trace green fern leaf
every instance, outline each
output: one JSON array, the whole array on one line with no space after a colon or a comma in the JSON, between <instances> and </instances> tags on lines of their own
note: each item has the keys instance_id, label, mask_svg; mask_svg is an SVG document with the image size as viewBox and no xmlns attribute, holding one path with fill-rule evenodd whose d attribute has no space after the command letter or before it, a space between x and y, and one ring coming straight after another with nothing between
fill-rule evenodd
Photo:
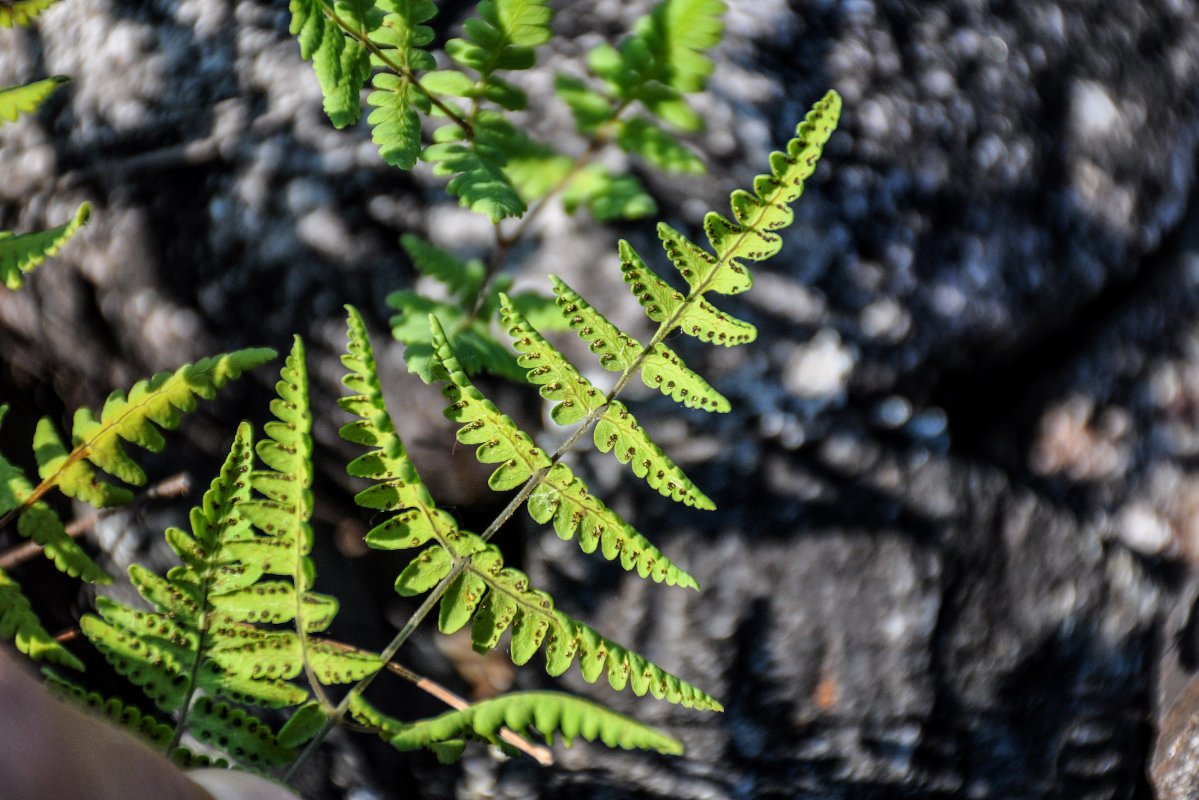
<instances>
[{"instance_id":1,"label":"green fern leaf","mask_svg":"<svg viewBox=\"0 0 1199 800\"><path fill-rule=\"evenodd\" d=\"M634 175L616 173L601 164L590 164L578 172L562 192L562 202L567 213L574 213L579 207L586 207L597 221L603 222L618 219L637 219L657 212L657 204Z\"/></svg>"},{"instance_id":2,"label":"green fern leaf","mask_svg":"<svg viewBox=\"0 0 1199 800\"><path fill-rule=\"evenodd\" d=\"M554 465L528 499L527 511L534 520L541 523L552 521L559 538L568 539L577 532L579 547L589 554L598 548L606 560L620 559L621 566L627 571L636 570L641 577L651 577L653 581L699 589L695 579L670 561L659 549L587 491L587 486L562 463Z\"/></svg>"},{"instance_id":3,"label":"green fern leaf","mask_svg":"<svg viewBox=\"0 0 1199 800\"><path fill-rule=\"evenodd\" d=\"M420 155L422 160L432 163L434 175L454 175L447 185L447 191L459 197L460 205L486 214L494 224L507 217L523 215L527 207L504 170L510 143L517 135L514 127L498 112L480 111L473 119L473 136L468 139L464 130L456 125L444 125L435 132L435 143L425 148Z\"/></svg>"},{"instance_id":4,"label":"green fern leaf","mask_svg":"<svg viewBox=\"0 0 1199 800\"><path fill-rule=\"evenodd\" d=\"M671 134L645 117L635 117L622 123L617 136L617 144L626 152L637 155L653 166L670 173L700 175L707 171L702 159L684 146Z\"/></svg>"},{"instance_id":5,"label":"green fern leaf","mask_svg":"<svg viewBox=\"0 0 1199 800\"><path fill-rule=\"evenodd\" d=\"M664 453L649 437L625 406L619 400L612 400L594 428L594 442L602 452L611 452L623 463L628 463L638 477L643 478L661 494L684 504L706 510L714 509L715 505Z\"/></svg>"},{"instance_id":6,"label":"green fern leaf","mask_svg":"<svg viewBox=\"0 0 1199 800\"><path fill-rule=\"evenodd\" d=\"M604 404L606 396L597 389L547 341L540 334L515 307L506 295L501 295L501 315L504 326L514 341L514 347L520 354L516 362L527 370L526 380L540 387L539 392L543 398L555 403L550 412L551 420L560 425L570 425L579 421L589 413Z\"/></svg>"},{"instance_id":7,"label":"green fern leaf","mask_svg":"<svg viewBox=\"0 0 1199 800\"><path fill-rule=\"evenodd\" d=\"M202 743L211 744L227 752L241 763L263 769L282 766L290 763L296 756L295 750L279 745L273 732L267 725L240 709L231 707L228 703L215 701L208 695L197 699L189 711L189 731Z\"/></svg>"},{"instance_id":8,"label":"green fern leaf","mask_svg":"<svg viewBox=\"0 0 1199 800\"><path fill-rule=\"evenodd\" d=\"M139 565L129 566L129 580L156 612L141 612L106 599L96 600L97 615L86 615L79 625L117 671L136 684L163 710L183 710L182 724L201 740L214 742L242 763L263 767L288 762L295 754L277 744L269 728L214 698L221 697L237 702L279 707L306 702L310 693L283 681L299 674L305 654L320 662L315 674L330 675L343 668L336 650L331 656L310 642L307 651L294 631L261 631L255 623L289 621L299 614L310 628L324 627L333 612L332 601L308 592L297 598L295 583L258 581L263 574L288 572L295 564L294 527L287 528L293 537L256 535L249 518L260 504L289 512L291 508L275 501L252 501L252 485L260 474L251 472L254 451L249 426L242 422L220 473L191 514L192 533L168 529L167 540L184 563L163 578ZM301 397L302 374L295 374L294 356L284 368L281 390L283 413L307 414L306 398ZM286 436L268 441L258 450L274 463L289 463L290 452L281 454L281 447L296 448L296 439ZM279 552L277 541L286 540L291 555ZM270 492L283 496L280 481L270 485ZM361 666L370 656L361 656L354 661ZM208 695L192 701L198 689ZM303 488L295 492L303 502Z\"/></svg>"},{"instance_id":9,"label":"green fern leaf","mask_svg":"<svg viewBox=\"0 0 1199 800\"><path fill-rule=\"evenodd\" d=\"M138 687L164 711L175 711L183 706L190 690L190 666L194 660L192 654L198 642L197 637L163 616L134 610L101 596L95 603L99 616L85 615L79 624L86 637L99 649L116 672Z\"/></svg>"},{"instance_id":10,"label":"green fern leaf","mask_svg":"<svg viewBox=\"0 0 1199 800\"><path fill-rule=\"evenodd\" d=\"M378 729L380 737L400 750L425 749L444 742L456 743L467 737L497 743L500 730L505 727L527 736L534 730L552 744L556 735L569 747L576 738L602 742L612 748L655 750L662 753L679 755L683 752L682 744L677 739L592 702L558 692L515 692L470 705L464 709L446 712L434 718L407 723L388 717L357 697L351 706L351 712L357 721Z\"/></svg>"},{"instance_id":11,"label":"green fern leaf","mask_svg":"<svg viewBox=\"0 0 1199 800\"><path fill-rule=\"evenodd\" d=\"M663 281L649 269L626 241L621 240L619 244L624 279L645 310L650 319L656 322L662 322L671 317L684 305L686 298ZM733 346L754 341L757 331L753 325L721 312L703 299L699 299L686 309L686 323L678 325L682 331L701 340L726 346Z\"/></svg>"},{"instance_id":12,"label":"green fern leaf","mask_svg":"<svg viewBox=\"0 0 1199 800\"><path fill-rule=\"evenodd\" d=\"M15 25L23 27L29 25L34 18L54 4L58 0L10 0L0 4L0 28L9 28Z\"/></svg>"},{"instance_id":13,"label":"green fern leaf","mask_svg":"<svg viewBox=\"0 0 1199 800\"><path fill-rule=\"evenodd\" d=\"M113 582L111 576L95 564L82 548L67 534L59 517L46 503L40 500L31 500L34 490L22 471L0 456L0 518L14 511L23 510L18 519L17 529L19 534L32 540L43 548L43 554L53 562L59 571L88 582L105 584ZM0 405L0 420L7 407Z\"/></svg>"},{"instance_id":14,"label":"green fern leaf","mask_svg":"<svg viewBox=\"0 0 1199 800\"><path fill-rule=\"evenodd\" d=\"M489 479L489 484L495 491L503 491L520 485L536 472L551 465L549 458L508 416L504 415L475 389L462 369L436 317L430 317L435 358L450 380L443 390L443 395L451 402L444 415L449 419L463 424L457 433L458 440L465 444L477 444L476 456L482 463L500 463Z\"/></svg>"},{"instance_id":15,"label":"green fern leaf","mask_svg":"<svg viewBox=\"0 0 1199 800\"><path fill-rule=\"evenodd\" d=\"M60 85L70 80L64 76L52 76L52 77L19 86L0 88L0 128L4 121L14 122L21 113L33 113ZM3 18L4 6L0 4L0 20ZM0 21L0 27L9 27L4 25Z\"/></svg>"},{"instance_id":16,"label":"green fern leaf","mask_svg":"<svg viewBox=\"0 0 1199 800\"><path fill-rule=\"evenodd\" d=\"M128 483L139 485L145 482L144 472L124 451L122 440L156 451L162 447L164 440L155 425L171 430L179 424L179 411L192 411L198 397L211 400L219 389L245 371L275 357L275 351L257 347L204 359L192 365L185 365L173 373L159 373L150 379L137 382L128 393L114 392L106 400L98 421L86 407L76 411L72 431L72 450L67 453L48 420L39 425L35 441L35 453L43 481L41 488L56 486L65 494L99 506L107 505L126 496L126 492L114 493L114 487L98 479L89 462Z\"/></svg>"},{"instance_id":17,"label":"green fern leaf","mask_svg":"<svg viewBox=\"0 0 1199 800\"><path fill-rule=\"evenodd\" d=\"M371 34L370 39L386 56L388 61L400 67L399 73L379 72L372 82L374 89L368 96L367 104L375 108L368 117L374 142L379 146L381 156L389 164L408 170L413 168L420 153L421 145L420 113L429 114L431 107L429 96L414 83L415 71L432 69L436 64L432 55L422 48L434 39L432 30L423 23L435 16L438 8L429 0L387 0L379 4L386 12L382 25ZM376 66L384 66L385 62L375 59Z\"/></svg>"},{"instance_id":18,"label":"green fern leaf","mask_svg":"<svg viewBox=\"0 0 1199 800\"><path fill-rule=\"evenodd\" d=\"M446 52L458 64L478 72L486 79L497 70L516 70L527 69L535 63L534 47L548 41L552 35L548 25L553 15L544 0L484 0L476 7L480 17L469 18L463 25L469 39L452 39L446 43Z\"/></svg>"},{"instance_id":19,"label":"green fern leaf","mask_svg":"<svg viewBox=\"0 0 1199 800\"><path fill-rule=\"evenodd\" d=\"M640 343L616 327L557 276L551 275L553 289L561 313L570 326L597 356L601 367L610 371L622 372L630 368L644 349Z\"/></svg>"},{"instance_id":20,"label":"green fern leaf","mask_svg":"<svg viewBox=\"0 0 1199 800\"><path fill-rule=\"evenodd\" d=\"M735 278L730 281L725 275L738 272L735 259L763 260L777 253L782 243L776 231L791 224L794 215L789 205L802 194L804 182L814 170L823 148L838 123L842 100L836 92L831 91L816 103L796 129L796 136L788 144L786 153L774 152L771 157L772 174L758 176L754 182L754 194L742 191L733 192L731 204L736 224L715 213L707 214L703 224L709 240L716 254L718 269L705 278L705 290L724 291L720 286L728 285L737 286L740 282Z\"/></svg>"},{"instance_id":21,"label":"green fern leaf","mask_svg":"<svg viewBox=\"0 0 1199 800\"><path fill-rule=\"evenodd\" d=\"M11 640L18 650L35 660L43 660L80 670L84 668L83 663L60 644L44 629L21 590L20 585L0 569L0 639Z\"/></svg>"},{"instance_id":22,"label":"green fern leaf","mask_svg":"<svg viewBox=\"0 0 1199 800\"><path fill-rule=\"evenodd\" d=\"M475 259L464 262L444 250L413 234L403 234L400 240L402 246L422 274L432 277L444 284L463 306L473 306L484 283L486 276L486 268L482 261Z\"/></svg>"},{"instance_id":23,"label":"green fern leaf","mask_svg":"<svg viewBox=\"0 0 1199 800\"><path fill-rule=\"evenodd\" d=\"M649 74L651 78L683 92L694 92L702 90L714 67L713 62L702 52L718 45L723 35L721 16L726 9L725 3L718 0L668 0L655 6L650 15L640 20L635 30L653 60L653 67Z\"/></svg>"},{"instance_id":24,"label":"green fern leaf","mask_svg":"<svg viewBox=\"0 0 1199 800\"><path fill-rule=\"evenodd\" d=\"M838 120L842 99L832 90L819 101L797 127L796 136L788 144L786 153L776 152L771 155L771 174L756 177L753 194L739 190L731 195L735 223L713 212L706 215L703 226L714 252L707 251L667 225L659 224L659 234L669 258L691 288L685 299L653 274L626 244L621 246L622 266L627 281L651 318L663 322L658 339L676 328L704 340L731 346L754 338L753 326L722 314L702 298L708 290L730 295L750 288L753 278L741 260L763 260L778 252L782 241L776 231L790 224L794 218L789 204L798 198Z\"/></svg>"},{"instance_id":25,"label":"green fern leaf","mask_svg":"<svg viewBox=\"0 0 1199 800\"><path fill-rule=\"evenodd\" d=\"M356 39L347 36L336 23L327 18L322 0L291 0L290 9L292 14L291 33L297 37L303 60L311 59L324 99L324 109L335 127L341 128L356 122L361 114L360 93L370 73L370 56L364 45ZM340 16L364 36L369 33L368 19L374 15L359 13L358 3L338 2L337 7Z\"/></svg>"},{"instance_id":26,"label":"green fern leaf","mask_svg":"<svg viewBox=\"0 0 1199 800\"><path fill-rule=\"evenodd\" d=\"M342 380L352 394L338 401L343 408L359 418L339 431L346 440L375 448L349 464L349 474L383 482L358 494L355 501L366 507L394 512L394 516L367 533L368 546L383 549L406 549L434 543L415 558L397 580L397 592L414 595L432 588L449 570L453 560L474 557L463 575L469 577L442 599L441 627L448 632L462 626L473 616L472 639L481 653L496 647L503 632L520 619L522 635L513 637L511 655L518 664L528 660L553 632L553 640L565 643L547 650L547 670L557 675L571 664L549 659L549 653L574 652L584 636L590 644L591 661L579 660L589 681L595 682L600 671L591 669L592 662L611 663L612 679L624 686L619 676L636 666L643 674L633 686L642 693L652 689L677 702L719 709L715 700L553 609L553 602L547 595L529 588L528 576L504 566L500 552L476 535L459 529L452 516L437 508L406 453L386 411L365 326L357 312L349 308L347 353L342 359L351 372ZM626 569L635 568L658 579L694 586L694 581L627 526L622 526L618 536L605 537L605 555L612 560L619 554ZM614 525L616 516L585 494L585 487L563 467L547 474L560 505L581 508L603 524ZM471 396L469 406L490 419L499 413L484 398ZM555 513L554 498L544 497L537 507ZM485 595L479 588L479 580L487 589ZM504 429L504 423L488 422Z\"/></svg>"},{"instance_id":27,"label":"green fern leaf","mask_svg":"<svg viewBox=\"0 0 1199 800\"><path fill-rule=\"evenodd\" d=\"M56 255L61 247L85 225L90 215L91 205L83 202L79 207L72 221L48 230L21 234L0 231L0 281L10 289L17 289L22 285L23 274L31 271L50 257Z\"/></svg>"}]
</instances>

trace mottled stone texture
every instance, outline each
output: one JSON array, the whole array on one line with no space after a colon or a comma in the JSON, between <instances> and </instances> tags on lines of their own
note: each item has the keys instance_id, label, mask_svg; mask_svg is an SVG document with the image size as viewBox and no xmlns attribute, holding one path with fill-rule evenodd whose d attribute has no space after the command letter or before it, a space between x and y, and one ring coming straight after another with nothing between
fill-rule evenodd
<instances>
[{"instance_id":1,"label":"mottled stone texture","mask_svg":"<svg viewBox=\"0 0 1199 800\"><path fill-rule=\"evenodd\" d=\"M702 582L702 594L643 584L536 530L523 564L567 609L725 700L725 714L700 714L566 679L567 685L677 733L689 748L681 760L576 747L549 770L473 751L453 770L420 756L397 766L380 750L339 740L328 764L326 794L599 798L1114 798L1199 796L1199 761L1188 681L1199 662L1191 568L1199 559L1199 213L1191 208L1199 96L1199 10L1190 2L929 2L733 2L711 89L697 102L712 124L695 142L713 167L708 179L646 177L671 224L689 229L762 167L810 103L832 86L845 97L844 120L798 208L784 255L758 269L755 290L726 304L759 325L762 340L742 351L711 353L681 341L678 349L734 400L728 417L677 416L662 400L646 399L642 419L721 508L703 516L619 481L610 463L585 457L606 497ZM139 4L64 0L37 32L1 33L0 83L64 72L76 80L39 118L0 130L0 228L19 229L62 219L81 198L97 204L90 231L19 293L0 295L3 391L93 403L111 387L217 349L253 343L286 347L293 331L309 339L324 402L335 386L341 303L359 304L383 339L386 291L413 282L394 237L411 229L468 254L488 245L487 225L445 202L435 178L385 169L364 130L336 133L322 116L316 82L289 38L283 3L161 0ZM615 274L615 231L547 213L515 257L522 282L556 271L624 324L640 323ZM528 124L572 147L567 116L546 100L554 69L577 70L586 48L625 29L647 3L558 3L560 39L525 81L535 100ZM438 395L396 378L396 399L432 482L461 505L485 496L477 471L436 424ZM324 579L347 586L355 619L380 618L398 562L368 566L364 558L325 567ZM418 641L412 663L452 684L454 653ZM655 259L652 226L635 223L618 231ZM232 427L196 422L200 445L219 449ZM330 455L323 492L332 499L340 463ZM446 30L470 4L443 4ZM322 420L317 437L329 443L340 416ZM535 668L517 673L523 686L546 682ZM330 499L323 521L353 513Z\"/></svg>"}]
</instances>

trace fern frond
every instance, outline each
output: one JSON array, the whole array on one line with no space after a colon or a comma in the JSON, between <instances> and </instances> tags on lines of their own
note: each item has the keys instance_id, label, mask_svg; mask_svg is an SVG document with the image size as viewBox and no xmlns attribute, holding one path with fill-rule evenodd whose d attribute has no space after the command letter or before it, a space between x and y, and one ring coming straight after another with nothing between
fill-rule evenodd
<instances>
[{"instance_id":1,"label":"fern frond","mask_svg":"<svg viewBox=\"0 0 1199 800\"><path fill-rule=\"evenodd\" d=\"M515 349L521 354L516 362L527 370L526 379L531 383L539 386L539 393L545 399L555 403L550 412L551 420L560 425L570 425L579 421L590 412L604 404L605 396L550 344L525 318L513 305L507 295L501 295L501 318L504 326L513 340Z\"/></svg>"},{"instance_id":2,"label":"fern frond","mask_svg":"<svg viewBox=\"0 0 1199 800\"><path fill-rule=\"evenodd\" d=\"M61 85L69 81L67 76L54 76L19 86L0 88L0 128L4 121L14 122L21 113L32 113ZM3 19L4 5L0 4L0 20Z\"/></svg>"},{"instance_id":3,"label":"fern frond","mask_svg":"<svg viewBox=\"0 0 1199 800\"><path fill-rule=\"evenodd\" d=\"M433 542L401 573L395 585L403 595L425 592L449 572L455 559L471 559L463 575L442 598L441 624L446 633L461 627L474 616L472 639L480 653L495 648L504 630L517 622L510 655L517 664L525 663L545 642L548 672L555 675L564 671L579 652L581 669L592 683L607 664L611 684L621 689L636 672L633 689L642 695L648 690L677 702L707 708L720 708L718 703L707 695L557 611L548 595L529 588L528 577L503 565L501 553L474 534L460 530L451 514L437 508L402 445L385 407L368 338L359 314L349 309L347 354L342 359L351 372L342 380L352 393L338 402L359 419L342 427L340 434L346 440L375 448L349 464L349 474L381 482L357 494L356 501L362 506L396 513L367 533L367 544L378 549L411 549ZM636 568L659 579L693 586L695 582L628 527L612 529L629 537L622 543L613 535L604 552L610 560L620 554L626 569ZM560 493L557 501L567 507L576 502L605 521L607 510L578 492L584 488L564 468L550 470L551 489ZM470 396L471 413L493 416L485 398ZM539 498L536 517L546 508L555 513L554 497Z\"/></svg>"},{"instance_id":4,"label":"fern frond","mask_svg":"<svg viewBox=\"0 0 1199 800\"><path fill-rule=\"evenodd\" d=\"M553 15L544 0L484 0L476 7L480 17L469 18L463 25L468 39L452 39L446 43L446 53L459 65L478 71L485 82L496 70L521 70L530 68L535 62L534 47L548 41L552 35L548 25Z\"/></svg>"},{"instance_id":5,"label":"fern frond","mask_svg":"<svg viewBox=\"0 0 1199 800\"><path fill-rule=\"evenodd\" d=\"M19 518L17 528L19 534L43 547L43 554L53 562L59 571L92 583L112 583L112 578L96 564L67 532L57 514L43 501L30 499L34 490L23 471L0 456L0 518L24 509ZM7 406L0 406L0 420L4 415Z\"/></svg>"},{"instance_id":6,"label":"fern frond","mask_svg":"<svg viewBox=\"0 0 1199 800\"><path fill-rule=\"evenodd\" d=\"M58 0L11 0L0 4L0 28L9 28L14 25L21 26L26 26L42 12L54 4Z\"/></svg>"},{"instance_id":7,"label":"fern frond","mask_svg":"<svg viewBox=\"0 0 1199 800\"><path fill-rule=\"evenodd\" d=\"M643 478L659 493L676 501L705 510L712 510L716 506L649 437L624 404L613 399L595 426L593 436L596 446L603 452L611 452L623 463L628 463L638 477Z\"/></svg>"},{"instance_id":8,"label":"fern frond","mask_svg":"<svg viewBox=\"0 0 1199 800\"><path fill-rule=\"evenodd\" d=\"M804 182L813 172L824 145L836 127L841 109L841 97L831 90L816 103L796 129L796 135L788 144L786 153L776 152L771 155L771 174L755 177L753 194L739 190L732 194L731 205L736 224L713 212L705 215L704 228L716 256L715 266L706 274L697 276L703 289L727 293L736 292L743 281L740 276L736 259L764 260L777 253L783 243L776 231L793 223L793 213L789 205L802 194Z\"/></svg>"},{"instance_id":9,"label":"fern frond","mask_svg":"<svg viewBox=\"0 0 1199 800\"><path fill-rule=\"evenodd\" d=\"M271 423L279 438L262 442L257 451L270 464L291 466L285 480L277 473L251 472L254 450L249 425L242 423L220 473L190 516L191 533L169 528L166 538L183 563L162 577L136 563L128 569L131 582L154 612L139 611L105 598L97 599L97 615L84 616L80 628L112 665L166 711L183 710L181 724L202 740L225 727L222 747L237 760L254 765L281 764L295 754L277 745L268 729L213 697L276 708L308 701L310 693L284 681L300 673L305 656L321 662L316 674L326 677L345 672L350 680L362 676L364 663L377 670L378 660L356 651L347 655L332 648L303 647L297 632L256 626L299 620L309 630L324 628L336 609L332 599L297 589L310 580L308 570L295 566L308 555L294 545L298 536L289 499L303 509L309 501L291 450L304 450L297 437L307 436L307 428L297 423L307 416L307 399L301 396L305 380L294 351L284 370L276 410L287 422ZM252 489L264 483L276 500L252 500ZM266 574L287 574L294 582L260 580ZM258 535L250 523L272 530L270 535ZM274 514L287 521L263 521ZM198 689L209 695L192 701Z\"/></svg>"},{"instance_id":10,"label":"fern frond","mask_svg":"<svg viewBox=\"0 0 1199 800\"><path fill-rule=\"evenodd\" d=\"M639 116L622 122L616 140L618 145L626 152L637 155L653 166L669 173L700 175L706 173L706 166L700 157L680 143L673 135L647 118Z\"/></svg>"},{"instance_id":11,"label":"fern frond","mask_svg":"<svg viewBox=\"0 0 1199 800\"><path fill-rule=\"evenodd\" d=\"M653 728L586 700L561 693L525 691L512 693L473 704L464 709L446 712L434 718L408 723L386 716L358 697L350 707L356 721L377 729L381 738L400 750L430 748L449 742L448 755L462 750L455 745L466 738L478 738L498 745L499 731L505 727L529 737L533 728L551 744L558 735L569 748L575 738L601 742L609 747L627 749L647 749L669 754L682 754L682 742Z\"/></svg>"},{"instance_id":12,"label":"fern frond","mask_svg":"<svg viewBox=\"0 0 1199 800\"><path fill-rule=\"evenodd\" d=\"M118 391L109 396L98 421L86 407L76 412L72 448L69 452L49 419L40 420L34 438L34 450L42 482L33 488L21 471L0 457L0 525L17 517L17 532L42 546L43 552L60 571L92 583L110 583L112 579L67 534L57 514L40 498L57 486L63 493L102 507L126 501L131 496L128 490L100 480L93 464L129 483L144 483L144 473L124 452L121 439L156 451L164 442L154 423L170 429L179 423L178 411L194 409L196 397L212 398L217 390L244 371L274 356L274 351L262 349L241 351L201 361L135 384L128 396ZM61 663L77 664L70 655L68 660L44 643L42 626L29 620L33 614L15 582L6 579L5 590L0 593L0 618L9 622L0 625L0 637L22 637L17 647L36 658L45 652Z\"/></svg>"},{"instance_id":13,"label":"fern frond","mask_svg":"<svg viewBox=\"0 0 1199 800\"><path fill-rule=\"evenodd\" d=\"M82 228L90 217L91 205L85 202L79 206L73 219L59 226L47 230L22 234L0 231L0 282L13 291L21 287L24 273L30 272L48 258L57 254L60 248Z\"/></svg>"},{"instance_id":14,"label":"fern frond","mask_svg":"<svg viewBox=\"0 0 1199 800\"><path fill-rule=\"evenodd\" d=\"M0 569L0 638L12 641L19 651L36 660L43 660L80 670L84 668L83 663L60 644L45 630L22 591L20 585Z\"/></svg>"},{"instance_id":15,"label":"fern frond","mask_svg":"<svg viewBox=\"0 0 1199 800\"><path fill-rule=\"evenodd\" d=\"M445 285L452 295L456 296L465 307L473 306L486 278L486 268L482 261L475 259L464 262L446 251L413 234L403 234L400 239L401 244L421 274L435 278Z\"/></svg>"},{"instance_id":16,"label":"fern frond","mask_svg":"<svg viewBox=\"0 0 1199 800\"><path fill-rule=\"evenodd\" d=\"M197 699L189 710L189 730L200 742L217 747L226 752L240 763L262 769L267 769L288 764L295 758L296 752L292 749L279 745L273 732L268 725L238 708L231 707L228 703L216 701L209 695Z\"/></svg>"},{"instance_id":17,"label":"fern frond","mask_svg":"<svg viewBox=\"0 0 1199 800\"><path fill-rule=\"evenodd\" d=\"M138 381L127 393L116 391L107 398L98 420L88 408L81 408L75 413L72 430L72 449L68 452L49 420L42 419L35 434L34 449L42 482L33 494L38 497L51 487L57 487L65 494L100 507L129 500L129 491L98 479L93 465L127 483L139 485L145 482L145 473L125 452L122 440L156 452L163 447L164 439L156 426L171 430L180 423L179 411L188 412L195 408L197 398L212 399L218 390L245 371L275 357L275 351L265 348L252 348L201 360L192 365L185 365L173 373L160 373L147 380Z\"/></svg>"}]
</instances>

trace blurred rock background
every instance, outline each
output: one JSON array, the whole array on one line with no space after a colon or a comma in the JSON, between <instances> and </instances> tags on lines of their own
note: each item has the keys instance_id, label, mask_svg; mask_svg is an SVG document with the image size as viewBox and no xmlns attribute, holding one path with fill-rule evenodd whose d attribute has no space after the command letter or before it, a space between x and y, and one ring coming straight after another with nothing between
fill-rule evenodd
<instances>
[{"instance_id":1,"label":"blurred rock background","mask_svg":"<svg viewBox=\"0 0 1199 800\"><path fill-rule=\"evenodd\" d=\"M473 750L456 769L341 736L305 790L311 797L1122 798L1199 796L1198 690L1199 624L1192 612L1199 585L1199 214L1192 200L1199 115L1199 7L1177 0L1036 3L732 0L710 90L697 101L710 127L692 142L711 165L707 178L669 179L639 171L659 199L661 218L687 231L758 173L810 104L832 86L845 97L843 121L799 206L784 254L757 269L755 290L728 303L762 332L754 346L719 354L679 342L683 355L733 401L733 414L713 420L646 396L641 418L721 509L707 515L671 507L602 460L583 457L601 494L702 582L702 594L643 585L534 528L501 543L567 609L726 701L726 714L704 715L566 679L567 685L672 731L688 744L683 760L574 747L551 770ZM389 589L402 561L363 556L357 541L371 522L349 505L336 429L343 303L354 303L371 319L394 406L429 482L470 521L491 519L483 475L440 420L440 396L407 376L387 332L384 295L415 280L395 238L409 230L470 255L491 241L485 221L457 209L426 170L404 175L381 164L365 128L336 132L322 115L317 82L289 36L286 4L227 0L63 0L33 31L0 31L0 85L62 73L74 80L38 117L0 129L0 229L21 231L62 221L85 198L97 206L89 230L18 292L0 294L0 396L16 405L1 444L9 454L26 447L34 411L99 403L111 388L219 350L259 343L285 350L299 332L313 355L322 450L321 587L342 597L344 636L377 645L406 610ZM516 258L519 281L535 287L553 270L630 326L639 314L616 276L615 238L628 237L648 259L656 249L651 221L615 228L546 213ZM577 70L589 46L622 34L648 2L557 2L556 41L525 81L535 101L528 124L569 148L570 121L548 95L555 70ZM263 369L208 415L185 422L171 458L144 460L163 476L188 452L203 485L239 417L265 418L271 372ZM409 662L464 691L548 683L537 667L513 674L501 660L475 664L431 637L415 642ZM102 529L144 551L163 526L183 520L183 507L153 510ZM494 386L506 409L534 425L541 410L525 395ZM473 3L440 2L439 33L452 32Z\"/></svg>"}]
</instances>

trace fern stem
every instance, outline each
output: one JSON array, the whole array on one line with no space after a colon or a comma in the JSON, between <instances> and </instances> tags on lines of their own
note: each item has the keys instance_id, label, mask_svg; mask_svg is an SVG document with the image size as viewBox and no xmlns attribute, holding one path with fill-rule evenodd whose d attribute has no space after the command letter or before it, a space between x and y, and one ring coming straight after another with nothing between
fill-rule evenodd
<instances>
[{"instance_id":1,"label":"fern stem","mask_svg":"<svg viewBox=\"0 0 1199 800\"><path fill-rule=\"evenodd\" d=\"M417 77L406 67L392 59L366 35L344 21L330 4L324 2L323 7L328 18L336 24L348 35L360 43L373 55L399 76L410 83L430 100L432 104L462 129L467 140L474 141L474 127L456 111L442 101L422 85Z\"/></svg>"}]
</instances>

